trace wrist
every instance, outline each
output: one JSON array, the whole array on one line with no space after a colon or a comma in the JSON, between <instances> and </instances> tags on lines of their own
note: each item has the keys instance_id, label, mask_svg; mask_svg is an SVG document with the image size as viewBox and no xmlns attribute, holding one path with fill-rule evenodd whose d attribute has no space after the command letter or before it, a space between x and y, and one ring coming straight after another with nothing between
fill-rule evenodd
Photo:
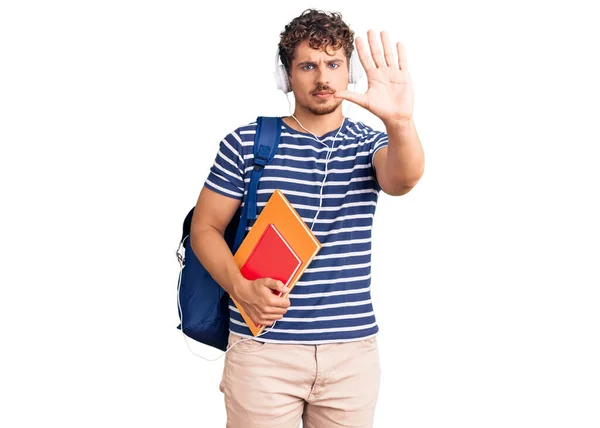
<instances>
[{"instance_id":1,"label":"wrist","mask_svg":"<svg viewBox=\"0 0 600 428\"><path fill-rule=\"evenodd\" d=\"M385 127L388 132L395 131L399 131L401 132L410 129L412 122L412 116L411 118L401 119L392 119L383 121Z\"/></svg>"},{"instance_id":2,"label":"wrist","mask_svg":"<svg viewBox=\"0 0 600 428\"><path fill-rule=\"evenodd\" d=\"M247 289L249 281L240 274L239 270L236 275L234 275L231 282L230 281L231 287L230 294L234 299L239 300L238 297L243 289Z\"/></svg>"}]
</instances>

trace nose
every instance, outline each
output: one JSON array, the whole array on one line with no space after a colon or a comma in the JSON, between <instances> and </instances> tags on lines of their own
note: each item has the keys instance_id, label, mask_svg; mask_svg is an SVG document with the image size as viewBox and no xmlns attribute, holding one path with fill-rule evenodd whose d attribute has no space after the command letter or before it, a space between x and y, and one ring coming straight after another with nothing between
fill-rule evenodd
<instances>
[{"instance_id":1,"label":"nose","mask_svg":"<svg viewBox=\"0 0 600 428\"><path fill-rule=\"evenodd\" d=\"M325 85L329 85L330 76L329 75L329 70L328 70L326 65L323 64L318 67L317 72L315 77L317 82Z\"/></svg>"}]
</instances>

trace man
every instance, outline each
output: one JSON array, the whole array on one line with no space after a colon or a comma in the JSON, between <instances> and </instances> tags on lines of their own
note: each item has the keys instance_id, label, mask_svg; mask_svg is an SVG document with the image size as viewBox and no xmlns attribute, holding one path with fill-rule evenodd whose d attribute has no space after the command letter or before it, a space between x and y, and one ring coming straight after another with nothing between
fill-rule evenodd
<instances>
[{"instance_id":1,"label":"man","mask_svg":"<svg viewBox=\"0 0 600 428\"><path fill-rule=\"evenodd\" d=\"M424 155L413 122L413 92L403 47L397 43L398 61L386 32L381 34L383 51L373 31L368 32L370 55L361 37L356 40L358 55L367 75L368 89L364 95L347 91L354 34L343 21L340 14L308 10L288 24L281 35L279 50L295 99L294 115L284 117L279 148L273 162L265 168L258 192L258 216L275 188L281 190L324 246L287 297L277 297L271 290L289 292L282 283L268 278L250 281L243 278L223 237L223 233L248 189L256 122L241 126L222 140L216 159L198 199L192 224L192 244L194 252L216 281L241 305L256 324L275 327L263 335L236 343L253 336L235 307L230 301L231 312L229 346L236 344L227 354L220 389L225 394L228 428L272 427L298 427L302 417L304 428L371 427L381 378L376 337L378 330L370 297L371 230L379 190L394 196L405 194L415 186L423 173ZM362 123L343 117L341 105L343 99L356 103L379 117L385 125L386 132L378 132Z\"/></svg>"}]
</instances>

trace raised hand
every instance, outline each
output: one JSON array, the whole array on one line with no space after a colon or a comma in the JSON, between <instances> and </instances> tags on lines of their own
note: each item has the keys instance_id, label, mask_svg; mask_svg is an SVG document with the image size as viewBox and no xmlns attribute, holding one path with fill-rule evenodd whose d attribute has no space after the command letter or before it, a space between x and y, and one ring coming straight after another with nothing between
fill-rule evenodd
<instances>
[{"instance_id":1,"label":"raised hand","mask_svg":"<svg viewBox=\"0 0 600 428\"><path fill-rule=\"evenodd\" d=\"M361 106L380 118L385 123L390 123L412 119L414 100L412 81L408 71L408 67L405 49L399 41L396 45L399 60L396 61L389 37L386 31L381 32L381 37L383 48L383 56L374 32L370 29L367 34L370 48L370 56L361 37L356 37L356 47L360 61L366 73L368 81L368 88L366 93L360 94L348 90L335 92L335 97L348 100Z\"/></svg>"}]
</instances>

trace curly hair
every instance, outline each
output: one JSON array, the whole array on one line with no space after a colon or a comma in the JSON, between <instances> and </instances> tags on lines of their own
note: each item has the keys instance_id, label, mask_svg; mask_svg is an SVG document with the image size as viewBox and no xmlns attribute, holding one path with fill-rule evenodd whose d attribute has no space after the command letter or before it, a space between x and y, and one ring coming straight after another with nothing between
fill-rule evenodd
<instances>
[{"instance_id":1,"label":"curly hair","mask_svg":"<svg viewBox=\"0 0 600 428\"><path fill-rule=\"evenodd\" d=\"M327 53L330 46L334 51L344 47L348 61L354 49L354 33L342 19L341 13L337 12L328 12L312 9L307 9L302 14L291 21L280 34L279 51L281 61L289 76L291 73L291 65L292 61L295 57L295 51L297 46L304 41L307 40L311 48L316 49L323 49Z\"/></svg>"}]
</instances>

